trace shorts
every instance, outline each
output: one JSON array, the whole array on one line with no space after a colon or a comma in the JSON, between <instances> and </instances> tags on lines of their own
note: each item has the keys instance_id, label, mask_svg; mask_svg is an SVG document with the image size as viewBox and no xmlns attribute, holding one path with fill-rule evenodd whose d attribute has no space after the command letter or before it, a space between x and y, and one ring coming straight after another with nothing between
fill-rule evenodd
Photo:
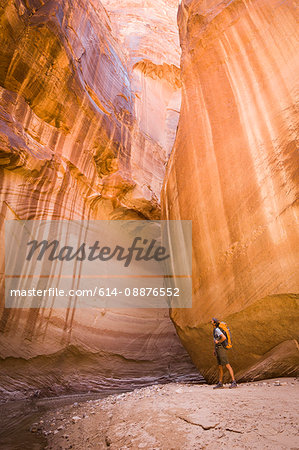
<instances>
[{"instance_id":1,"label":"shorts","mask_svg":"<svg viewBox=\"0 0 299 450\"><path fill-rule=\"evenodd\" d=\"M229 364L228 358L227 355L227 350L222 346L218 347L215 348L215 349L217 360L218 365L224 366L228 364Z\"/></svg>"}]
</instances>

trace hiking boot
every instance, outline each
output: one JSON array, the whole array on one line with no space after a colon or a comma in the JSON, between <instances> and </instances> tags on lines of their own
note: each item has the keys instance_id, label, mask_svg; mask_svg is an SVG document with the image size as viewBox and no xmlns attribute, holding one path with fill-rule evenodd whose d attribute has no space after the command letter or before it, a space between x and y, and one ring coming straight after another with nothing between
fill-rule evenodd
<instances>
[{"instance_id":1,"label":"hiking boot","mask_svg":"<svg viewBox=\"0 0 299 450\"><path fill-rule=\"evenodd\" d=\"M223 384L219 382L218 383L217 385L212 388L215 389L223 388Z\"/></svg>"},{"instance_id":2,"label":"hiking boot","mask_svg":"<svg viewBox=\"0 0 299 450\"><path fill-rule=\"evenodd\" d=\"M229 388L236 388L237 386L237 384L235 380L233 382L232 380L231 386L230 384Z\"/></svg>"}]
</instances>

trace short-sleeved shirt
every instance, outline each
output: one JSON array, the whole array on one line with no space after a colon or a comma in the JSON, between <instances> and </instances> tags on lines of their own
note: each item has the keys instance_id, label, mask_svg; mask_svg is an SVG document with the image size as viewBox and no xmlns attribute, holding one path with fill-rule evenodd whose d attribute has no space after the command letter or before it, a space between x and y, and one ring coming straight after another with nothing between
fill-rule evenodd
<instances>
[{"instance_id":1,"label":"short-sleeved shirt","mask_svg":"<svg viewBox=\"0 0 299 450\"><path fill-rule=\"evenodd\" d=\"M218 328L220 327L216 327L215 329L214 327L213 333L214 339L219 340L222 336L226 337L223 332ZM225 341L222 342L224 343L215 344L216 347L224 346L222 345L225 344Z\"/></svg>"}]
</instances>

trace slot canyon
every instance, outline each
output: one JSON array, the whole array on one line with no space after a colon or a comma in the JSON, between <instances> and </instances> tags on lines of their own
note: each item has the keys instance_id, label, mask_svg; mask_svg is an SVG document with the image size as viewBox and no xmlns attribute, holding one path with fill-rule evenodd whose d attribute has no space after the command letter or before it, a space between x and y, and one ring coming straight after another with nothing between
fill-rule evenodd
<instances>
[{"instance_id":1,"label":"slot canyon","mask_svg":"<svg viewBox=\"0 0 299 450\"><path fill-rule=\"evenodd\" d=\"M229 324L233 338L232 363L239 381L298 375L299 266L298 261L298 119L296 115L298 59L298 33L294 0L140 0L0 0L0 237L1 241L0 360L0 395L2 399L26 398L32 395L51 396L67 393L124 389L177 380L215 382L216 376L210 320L218 316ZM58 309L49 302L42 308L5 308L5 220L192 220L192 308L148 309ZM186 249L181 241L182 258Z\"/></svg>"}]
</instances>

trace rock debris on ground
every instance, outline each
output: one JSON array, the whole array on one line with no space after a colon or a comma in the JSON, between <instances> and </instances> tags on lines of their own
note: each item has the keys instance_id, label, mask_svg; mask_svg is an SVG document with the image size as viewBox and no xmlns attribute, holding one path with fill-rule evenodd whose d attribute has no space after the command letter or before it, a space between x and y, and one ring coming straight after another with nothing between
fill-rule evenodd
<instances>
[{"instance_id":1,"label":"rock debris on ground","mask_svg":"<svg viewBox=\"0 0 299 450\"><path fill-rule=\"evenodd\" d=\"M156 385L101 399L78 403L57 410L42 417L39 423L32 424L32 431L42 433L48 440L47 450L88 449L102 449L121 450L134 449L167 450L200 449L294 449L299 449L298 419L297 404L299 388L298 379L287 378L239 384L237 389L229 389L229 384L223 389L215 390L209 385L201 385L174 383L163 385Z\"/></svg>"}]
</instances>

